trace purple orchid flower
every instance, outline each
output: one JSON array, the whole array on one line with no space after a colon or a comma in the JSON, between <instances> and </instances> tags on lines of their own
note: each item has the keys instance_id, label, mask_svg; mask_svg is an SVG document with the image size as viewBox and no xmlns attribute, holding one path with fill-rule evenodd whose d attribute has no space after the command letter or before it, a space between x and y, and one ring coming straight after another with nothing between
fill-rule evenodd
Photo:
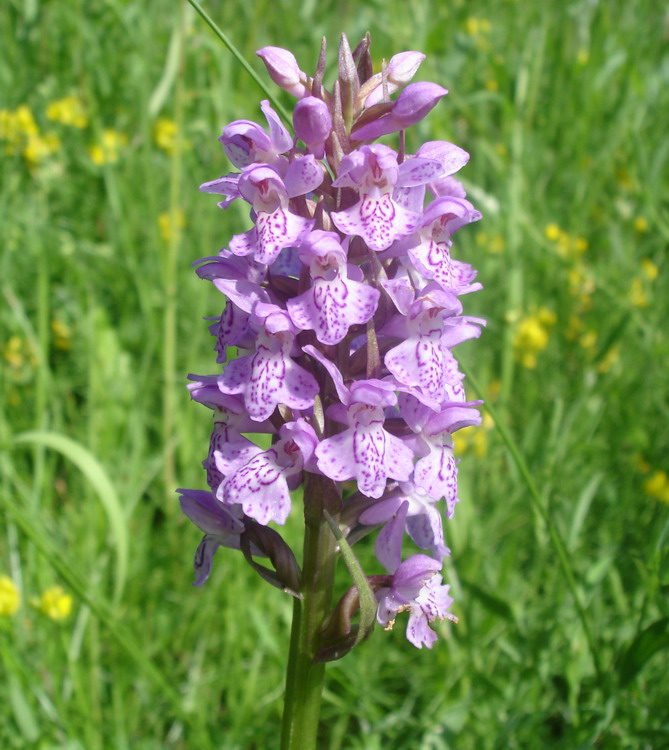
<instances>
[{"instance_id":1,"label":"purple orchid flower","mask_svg":"<svg viewBox=\"0 0 669 750\"><path fill-rule=\"evenodd\" d=\"M417 554L406 559L394 570L391 584L375 591L378 602L377 621L388 630L393 627L397 614L407 611L410 613L407 628L407 638L416 648L431 647L438 637L428 625L438 619L456 620L448 611L454 600L449 596L449 586L441 584L442 577L438 572L442 566L440 562L421 554Z\"/></svg>"},{"instance_id":2,"label":"purple orchid flower","mask_svg":"<svg viewBox=\"0 0 669 750\"><path fill-rule=\"evenodd\" d=\"M336 188L352 187L358 190L359 200L355 205L341 211L331 213L331 218L337 228L345 234L361 236L372 250L383 251L397 240L414 232L420 224L420 213L406 209L393 199L394 187L410 187L424 184L442 174L442 166L435 160L417 159L398 165L396 152L386 146L378 144L364 147L347 155L342 161L338 177L332 184Z\"/></svg>"},{"instance_id":3,"label":"purple orchid flower","mask_svg":"<svg viewBox=\"0 0 669 750\"><path fill-rule=\"evenodd\" d=\"M289 164L288 159L282 156L292 148L293 140L276 113L272 108L267 100L263 100L260 105L269 127L269 134L255 123L248 120L239 120L231 123L225 127L219 139L230 161L238 168L243 168L259 162L274 166L281 173L285 172Z\"/></svg>"},{"instance_id":4,"label":"purple orchid flower","mask_svg":"<svg viewBox=\"0 0 669 750\"><path fill-rule=\"evenodd\" d=\"M258 263L273 264L282 249L299 243L301 239L313 226L313 220L304 218L290 211L288 207L289 198L309 192L322 183L323 175L322 169L316 165L313 156L308 156L292 163L284 179L271 167L263 165L250 167L241 174L238 185L239 194L252 205L256 215L256 223L250 230L243 234L233 236L229 246L232 253L243 256L251 254Z\"/></svg>"},{"instance_id":5,"label":"purple orchid flower","mask_svg":"<svg viewBox=\"0 0 669 750\"><path fill-rule=\"evenodd\" d=\"M222 393L243 395L246 408L251 419L261 422L269 418L277 405L282 404L295 409L306 409L312 406L319 389L315 378L295 362L291 356L297 331L286 312L272 304L256 303L254 310L254 318L259 329L254 353L239 358L228 363L223 373L218 379L218 386Z\"/></svg>"},{"instance_id":6,"label":"purple orchid flower","mask_svg":"<svg viewBox=\"0 0 669 750\"><path fill-rule=\"evenodd\" d=\"M196 584L205 581L218 546L237 548L268 582L299 596L302 578L292 552L270 524L284 525L292 510L291 493L304 483L304 512L308 527L324 523L326 509L352 545L377 526L376 558L388 575L367 576L377 596L377 622L390 628L399 612L409 612L407 638L417 647L431 647L437 636L429 624L440 618L455 619L448 612L452 600L440 574L443 558L450 554L444 538L444 517L452 519L458 498L452 434L461 427L480 424L479 402L468 401L454 350L460 342L478 337L486 321L463 314L463 296L481 289L473 265L455 257L452 240L458 229L481 218L454 175L469 161L469 154L451 142L429 141L407 155L402 134L396 149L371 141L418 124L448 92L434 82L411 82L425 56L410 50L393 56L383 71L374 73L367 36L353 51L342 38L336 85L327 89L325 45L313 78L302 71L291 51L269 46L258 51L272 80L295 97L291 133L267 100L260 103L267 125L239 119L224 127L219 140L236 171L201 185L200 190L217 195L224 210L239 198L250 206L251 229L233 236L218 254L197 261L196 273L224 295L223 312L207 319L219 368L215 375L191 375L190 397L213 411L213 426L204 465L209 491L181 490L183 511L206 533L196 556ZM347 631L335 635L331 653L342 654L341 644L354 642L349 619ZM402 559L405 536L424 552ZM250 558L265 553L275 569L263 568ZM271 435L271 446L256 444L256 433Z\"/></svg>"},{"instance_id":7,"label":"purple orchid flower","mask_svg":"<svg viewBox=\"0 0 669 750\"><path fill-rule=\"evenodd\" d=\"M217 494L220 500L227 505L240 505L247 515L264 525L272 521L283 525L291 510L290 489L299 484L299 476L305 467L312 467L310 463L318 440L312 427L303 418L284 424L279 431L280 440L265 452L257 447L257 453L249 460L234 471L221 485Z\"/></svg>"},{"instance_id":8,"label":"purple orchid flower","mask_svg":"<svg viewBox=\"0 0 669 750\"><path fill-rule=\"evenodd\" d=\"M314 330L319 342L334 346L344 339L351 325L367 323L376 311L380 295L379 291L362 282L362 275L358 268L346 263L346 252L335 233L317 230L308 234L299 250L299 258L309 269L312 286L302 294L287 301L287 309L293 323L302 330Z\"/></svg>"},{"instance_id":9,"label":"purple orchid flower","mask_svg":"<svg viewBox=\"0 0 669 750\"><path fill-rule=\"evenodd\" d=\"M213 557L217 549L221 546L239 549L240 545L240 535L244 530L244 524L236 514L237 509L223 507L210 492L198 490L179 489L181 510L205 534L196 551L194 563L196 575L194 585L200 586L204 584L210 575Z\"/></svg>"}]
</instances>

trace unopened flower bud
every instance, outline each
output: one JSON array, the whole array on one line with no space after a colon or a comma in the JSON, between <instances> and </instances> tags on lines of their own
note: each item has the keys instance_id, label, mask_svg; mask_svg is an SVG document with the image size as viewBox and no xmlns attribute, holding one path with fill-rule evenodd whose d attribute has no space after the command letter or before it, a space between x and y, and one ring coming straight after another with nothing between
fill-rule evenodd
<instances>
[{"instance_id":1,"label":"unopened flower bud","mask_svg":"<svg viewBox=\"0 0 669 750\"><path fill-rule=\"evenodd\" d=\"M407 128L421 121L434 107L442 97L449 92L437 84L429 82L417 82L407 86L401 93L388 114L363 126L351 134L352 139L360 141L369 140Z\"/></svg>"},{"instance_id":2,"label":"unopened flower bud","mask_svg":"<svg viewBox=\"0 0 669 750\"><path fill-rule=\"evenodd\" d=\"M276 84L297 98L301 98L309 93L305 85L307 79L306 74L301 71L295 57L290 51L277 47L267 46L255 52L264 62L271 78Z\"/></svg>"},{"instance_id":3,"label":"unopened flower bud","mask_svg":"<svg viewBox=\"0 0 669 750\"><path fill-rule=\"evenodd\" d=\"M293 123L297 137L304 142L318 160L324 157L324 145L332 129L332 119L327 105L321 100L312 96L307 96L299 101L294 108Z\"/></svg>"}]
</instances>

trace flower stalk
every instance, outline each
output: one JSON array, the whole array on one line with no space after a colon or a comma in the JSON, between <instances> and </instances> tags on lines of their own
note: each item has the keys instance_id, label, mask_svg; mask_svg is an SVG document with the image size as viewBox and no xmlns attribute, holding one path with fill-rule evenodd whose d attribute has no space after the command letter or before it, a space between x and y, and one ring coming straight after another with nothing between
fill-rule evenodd
<instances>
[{"instance_id":1,"label":"flower stalk","mask_svg":"<svg viewBox=\"0 0 669 750\"><path fill-rule=\"evenodd\" d=\"M318 498L325 498L328 493L337 493L332 481L310 474L305 483L305 525L303 554L301 598L295 598L287 672L281 743L282 750L311 750L316 748L317 732L326 663L313 661L320 645L322 627L332 607L332 596L336 563L336 540L322 513L322 504ZM321 504L321 513L312 507Z\"/></svg>"},{"instance_id":2,"label":"flower stalk","mask_svg":"<svg viewBox=\"0 0 669 750\"><path fill-rule=\"evenodd\" d=\"M260 104L268 127L244 119L227 124L218 140L236 170L201 185L201 191L218 195L223 210L239 199L249 205L251 225L217 254L198 261L196 273L224 295L225 307L209 326L221 371L211 375L189 375L191 398L213 411L213 428L205 468L209 490L180 490L182 509L204 533L195 556L196 586L206 582L218 547L237 548L265 581L295 597L282 734L283 750L315 749L326 662L344 657L368 636L375 622L390 630L399 614L408 613L406 637L417 648L434 646L437 620L457 621L449 610L453 602L440 572L448 554L442 518L451 519L458 501L452 434L460 428L480 423L479 402L467 402L454 346L479 336L486 321L465 315L460 297L480 289L474 268L450 255L455 231L481 217L454 176L470 156L452 143L432 140L409 154L403 131L421 121L448 92L436 83L411 82L425 55L411 50L397 54L374 75L368 35L352 50L342 34L337 79L329 90L323 80L327 48L324 40L314 77L305 74L292 52L272 46L258 51L272 81L296 98L291 134L267 99ZM283 525L294 508L291 492L303 486L304 544L301 570L290 547L270 524ZM374 553L383 572L363 570L352 547L378 528ZM333 604L334 571L340 555L354 584ZM403 556L405 535L422 551ZM374 140L396 135L399 151ZM249 436L269 435L270 448L258 446Z\"/></svg>"}]
</instances>

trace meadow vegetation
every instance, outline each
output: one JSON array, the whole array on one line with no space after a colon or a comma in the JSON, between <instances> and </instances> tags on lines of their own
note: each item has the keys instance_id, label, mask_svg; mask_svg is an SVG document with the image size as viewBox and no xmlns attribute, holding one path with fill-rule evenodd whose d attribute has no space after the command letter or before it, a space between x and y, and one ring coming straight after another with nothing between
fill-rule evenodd
<instances>
[{"instance_id":1,"label":"meadow vegetation","mask_svg":"<svg viewBox=\"0 0 669 750\"><path fill-rule=\"evenodd\" d=\"M451 92L409 138L452 140L473 155L461 177L484 219L455 235L455 256L476 266L485 290L464 301L466 312L489 320L481 341L461 347L471 397L484 397L495 413L459 439L461 502L445 530L452 555L443 577L451 584L459 623L442 622L435 649L418 651L406 643L401 622L329 667L323 710L326 749L660 748L669 746L669 616L668 243L669 23L659 3L586 0L563 2L359 2L264 0L242 3L209 0L205 7L263 76L255 50L268 44L291 48L305 71L314 70L321 36L328 36L333 54L342 30L354 42L370 29L375 64L403 49L427 53L418 78L442 83ZM0 748L47 750L263 750L276 746L292 605L289 597L265 585L239 555L219 550L212 577L202 590L192 588L192 557L200 535L180 514L175 487L206 487L201 467L211 429L207 411L188 402L185 374L211 372L213 343L203 318L220 313L221 299L189 267L250 225L242 205L223 213L197 187L231 169L216 138L231 119L259 119L259 90L186 2L127 0L7 0L0 28ZM287 536L297 542L298 525L289 523Z\"/></svg>"}]
</instances>

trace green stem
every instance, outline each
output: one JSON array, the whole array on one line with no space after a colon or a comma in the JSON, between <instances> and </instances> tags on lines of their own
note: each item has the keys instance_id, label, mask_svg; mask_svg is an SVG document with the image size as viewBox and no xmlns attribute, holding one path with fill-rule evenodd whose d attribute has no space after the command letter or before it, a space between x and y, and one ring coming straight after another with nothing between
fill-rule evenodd
<instances>
[{"instance_id":1,"label":"green stem","mask_svg":"<svg viewBox=\"0 0 669 750\"><path fill-rule=\"evenodd\" d=\"M336 540L322 513L323 506L328 507L326 494L336 492L333 482L324 478L307 473L304 493L305 503L305 527L301 593L304 598L295 600L287 672L281 746L281 750L315 750L322 692L325 674L325 663L314 664L313 659L318 647L319 633L327 616L330 612L336 560Z\"/></svg>"}]
</instances>

